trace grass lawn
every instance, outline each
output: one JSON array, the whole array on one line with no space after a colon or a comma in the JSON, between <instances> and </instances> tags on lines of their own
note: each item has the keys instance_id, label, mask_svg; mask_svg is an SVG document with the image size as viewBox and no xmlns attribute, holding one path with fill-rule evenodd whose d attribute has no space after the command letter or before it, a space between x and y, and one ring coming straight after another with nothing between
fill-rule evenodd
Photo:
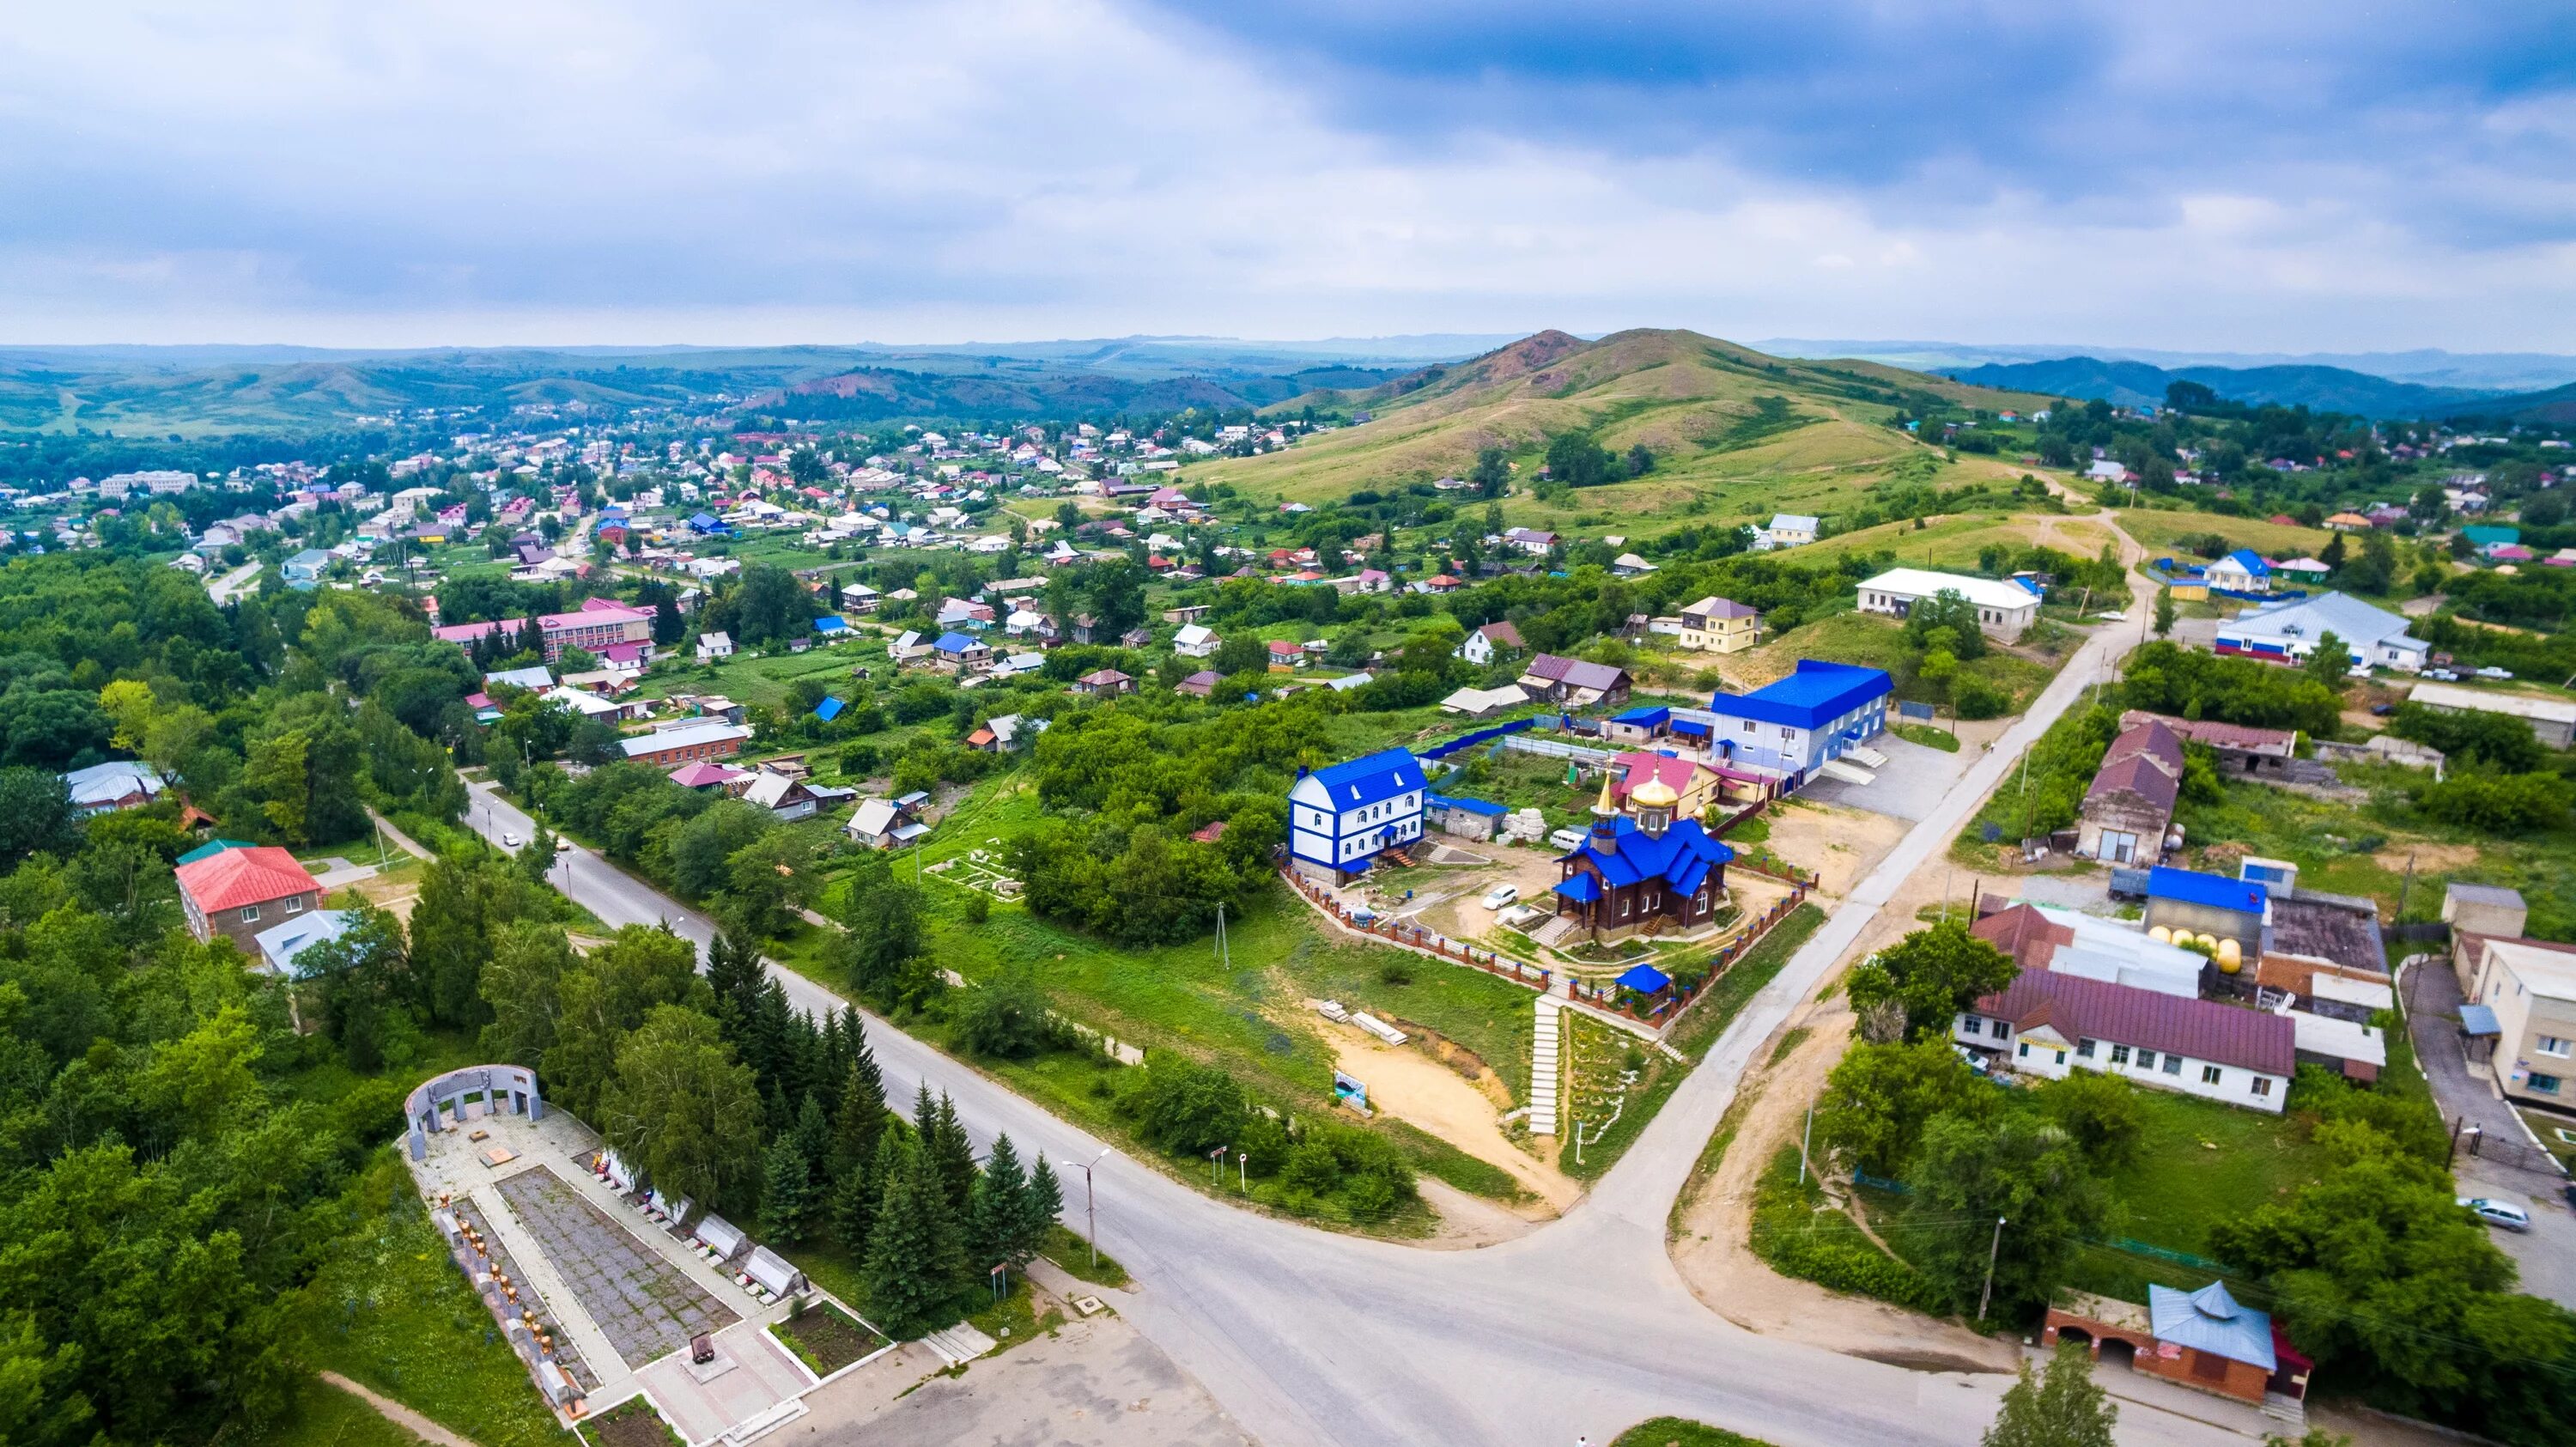
<instances>
[{"instance_id":1,"label":"grass lawn","mask_svg":"<svg viewBox=\"0 0 2576 1447\"><path fill-rule=\"evenodd\" d=\"M2117 514L2120 525L2147 550L2149 558L2177 553L2177 541L2186 536L2217 534L2233 548L2251 548L2269 559L2291 555L2312 556L2324 548L2334 534L2324 529L2274 524L2264 520L2208 512L2122 508Z\"/></svg>"},{"instance_id":2,"label":"grass lawn","mask_svg":"<svg viewBox=\"0 0 2576 1447\"><path fill-rule=\"evenodd\" d=\"M304 1356L315 1367L333 1369L430 1417L484 1447L541 1447L557 1440L560 1428L544 1408L520 1361L500 1337L487 1311L450 1260L413 1189L411 1179L388 1145L339 1206L348 1220L314 1279L299 1292L291 1316L302 1325Z\"/></svg>"},{"instance_id":3,"label":"grass lawn","mask_svg":"<svg viewBox=\"0 0 2576 1447\"><path fill-rule=\"evenodd\" d=\"M768 1330L818 1376L826 1376L856 1362L887 1344L887 1338L830 1302L817 1301L783 1321L772 1324Z\"/></svg>"},{"instance_id":4,"label":"grass lawn","mask_svg":"<svg viewBox=\"0 0 2576 1447\"><path fill-rule=\"evenodd\" d=\"M1890 725L1890 731L1898 737L1917 744L1944 752L1955 753L1960 749L1960 742L1956 734L1948 730L1920 723L1900 722Z\"/></svg>"},{"instance_id":5,"label":"grass lawn","mask_svg":"<svg viewBox=\"0 0 2576 1447\"><path fill-rule=\"evenodd\" d=\"M1675 1417L1658 1417L1632 1427L1614 1440L1610 1447L1768 1447L1767 1443L1702 1423Z\"/></svg>"},{"instance_id":6,"label":"grass lawn","mask_svg":"<svg viewBox=\"0 0 2576 1447\"><path fill-rule=\"evenodd\" d=\"M1130 1279L1123 1266L1107 1253L1096 1253L1082 1234L1060 1221L1051 1227L1041 1248L1041 1255L1077 1279L1106 1287L1118 1288L1126 1286ZM1069 1199L1065 1212L1069 1218L1077 1209Z\"/></svg>"},{"instance_id":7,"label":"grass lawn","mask_svg":"<svg viewBox=\"0 0 2576 1447\"><path fill-rule=\"evenodd\" d=\"M421 1438L389 1421L364 1400L314 1377L306 1377L296 1386L290 1406L280 1418L244 1439L249 1447L420 1447Z\"/></svg>"},{"instance_id":8,"label":"grass lawn","mask_svg":"<svg viewBox=\"0 0 2576 1447\"><path fill-rule=\"evenodd\" d=\"M1930 692L1912 681L1913 656L1904 641L1902 624L1886 616L1848 611L1815 619L1732 657L1729 675L1746 672L1761 682L1789 674L1800 659L1810 658L1885 669L1896 678L1899 697L1932 699ZM2011 696L2010 712L2021 712L2054 675L2062 659L2047 661L1991 646L1984 656L1961 665L1961 675L1975 677Z\"/></svg>"},{"instance_id":9,"label":"grass lawn","mask_svg":"<svg viewBox=\"0 0 2576 1447\"><path fill-rule=\"evenodd\" d=\"M582 1423L577 1432L587 1447L685 1447L684 1441L645 1397L638 1395L618 1404Z\"/></svg>"}]
</instances>

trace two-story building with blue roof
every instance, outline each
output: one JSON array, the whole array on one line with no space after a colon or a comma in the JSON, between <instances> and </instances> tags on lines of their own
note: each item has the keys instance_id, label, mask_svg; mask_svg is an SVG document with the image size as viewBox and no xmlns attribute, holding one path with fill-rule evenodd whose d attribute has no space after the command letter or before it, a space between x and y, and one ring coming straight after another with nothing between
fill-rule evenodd
<instances>
[{"instance_id":1,"label":"two-story building with blue roof","mask_svg":"<svg viewBox=\"0 0 2576 1447\"><path fill-rule=\"evenodd\" d=\"M1380 851L1418 841L1422 836L1427 784L1420 764L1408 749L1398 747L1312 771L1302 772L1287 794L1290 856L1301 873L1340 885L1367 871Z\"/></svg>"},{"instance_id":2,"label":"two-story building with blue roof","mask_svg":"<svg viewBox=\"0 0 2576 1447\"><path fill-rule=\"evenodd\" d=\"M1716 715L1708 747L1724 762L1779 774L1784 789L1797 787L1818 767L1885 731L1892 680L1883 669L1803 659L1792 674L1749 694L1713 696L1709 710Z\"/></svg>"},{"instance_id":3,"label":"two-story building with blue roof","mask_svg":"<svg viewBox=\"0 0 2576 1447\"><path fill-rule=\"evenodd\" d=\"M1621 938L1642 930L1686 932L1706 926L1726 897L1723 869L1734 858L1732 848L1708 833L1697 820L1677 817L1678 794L1669 786L1653 779L1630 792L1633 816L1622 814L1614 798L1612 778L1605 774L1601 796L1594 808L1594 822L1581 845L1559 858L1561 877L1556 887L1557 913L1596 940Z\"/></svg>"}]
</instances>

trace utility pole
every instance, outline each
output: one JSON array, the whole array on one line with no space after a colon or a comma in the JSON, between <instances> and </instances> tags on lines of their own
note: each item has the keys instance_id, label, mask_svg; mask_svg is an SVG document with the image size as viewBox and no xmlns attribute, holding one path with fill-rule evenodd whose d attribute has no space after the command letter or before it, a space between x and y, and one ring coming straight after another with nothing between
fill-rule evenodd
<instances>
[{"instance_id":1,"label":"utility pole","mask_svg":"<svg viewBox=\"0 0 2576 1447\"><path fill-rule=\"evenodd\" d=\"M1801 1187L1805 1186L1809 1170L1809 1152L1812 1130L1814 1109L1812 1103L1807 1109L1801 1143L1801 1159L1799 1183Z\"/></svg>"},{"instance_id":2,"label":"utility pole","mask_svg":"<svg viewBox=\"0 0 2576 1447\"><path fill-rule=\"evenodd\" d=\"M1089 1162L1064 1161L1064 1166L1069 1169L1079 1168L1084 1174L1086 1187L1087 1242L1092 1268L1097 1269L1098 1260L1096 1226L1096 1197L1093 1174L1096 1163L1110 1153L1111 1148L1105 1148Z\"/></svg>"},{"instance_id":3,"label":"utility pole","mask_svg":"<svg viewBox=\"0 0 2576 1447\"><path fill-rule=\"evenodd\" d=\"M1981 1292L1978 1318L1981 1322L1986 1317L1990 1298L1993 1273L1999 1256L2000 1234L2006 1222L2005 1218L1999 1216L1990 1247L1990 1257Z\"/></svg>"}]
</instances>

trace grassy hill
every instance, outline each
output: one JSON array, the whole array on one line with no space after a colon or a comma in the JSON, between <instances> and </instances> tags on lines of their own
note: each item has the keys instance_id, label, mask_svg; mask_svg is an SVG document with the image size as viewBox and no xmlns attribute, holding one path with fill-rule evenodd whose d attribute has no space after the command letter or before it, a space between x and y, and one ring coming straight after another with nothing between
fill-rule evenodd
<instances>
[{"instance_id":1,"label":"grassy hill","mask_svg":"<svg viewBox=\"0 0 2576 1447\"><path fill-rule=\"evenodd\" d=\"M1939 406L2040 408L2049 398L1976 388L1871 362L1786 360L1686 331L1633 330L1588 343L1562 332L1544 331L1463 363L1429 367L1365 391L1316 391L1279 404L1282 412L1313 404L1368 411L1373 419L1274 454L1193 464L1189 479L1228 482L1258 497L1311 503L1468 472L1481 448L1498 445L1513 453L1516 484L1504 512L1516 524L1587 526L1589 517L1616 518L1643 531L1693 518L1712 523L1784 512L1833 512L1870 485L1892 478L1939 484L2018 477L2024 468L2006 459L1962 457L1957 463L1885 424L1898 410ZM1568 431L1585 433L1617 455L1640 443L1656 455L1655 470L1638 479L1573 492L1551 507L1529 490L1548 439Z\"/></svg>"}]
</instances>

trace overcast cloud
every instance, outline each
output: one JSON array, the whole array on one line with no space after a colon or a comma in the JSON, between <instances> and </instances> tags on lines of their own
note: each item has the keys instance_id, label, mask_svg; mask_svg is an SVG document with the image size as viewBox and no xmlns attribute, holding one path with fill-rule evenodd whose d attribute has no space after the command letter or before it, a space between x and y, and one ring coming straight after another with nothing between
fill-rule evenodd
<instances>
[{"instance_id":1,"label":"overcast cloud","mask_svg":"<svg viewBox=\"0 0 2576 1447\"><path fill-rule=\"evenodd\" d=\"M160 3L22 5L0 27L0 342L289 341L353 345L996 340L1157 332L1272 337L1681 325L1729 336L1909 336L2233 350L2570 348L2576 309L2576 14L2569 5L2021 4L1374 4L704 3L590 0Z\"/></svg>"}]
</instances>

